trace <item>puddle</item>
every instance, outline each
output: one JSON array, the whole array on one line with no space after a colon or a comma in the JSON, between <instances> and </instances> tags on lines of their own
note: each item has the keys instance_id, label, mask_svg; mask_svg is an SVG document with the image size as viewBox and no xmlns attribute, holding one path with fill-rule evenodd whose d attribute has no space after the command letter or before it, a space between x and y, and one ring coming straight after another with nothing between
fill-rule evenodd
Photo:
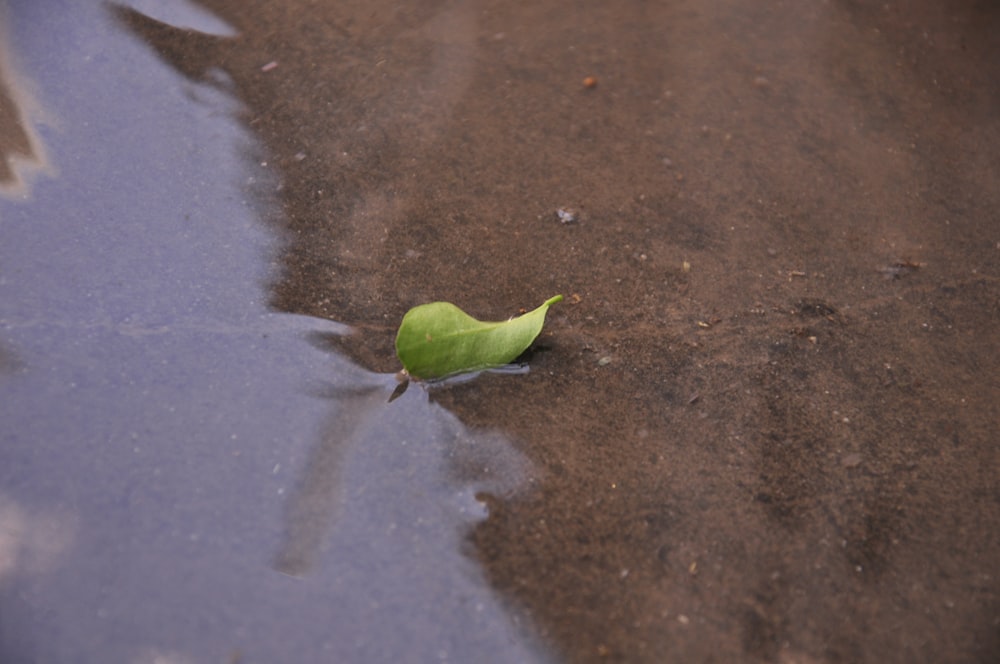
<instances>
[{"instance_id":1,"label":"puddle","mask_svg":"<svg viewBox=\"0 0 1000 664\"><path fill-rule=\"evenodd\" d=\"M739 2L509 6L486 2L284 4L207 1L165 9L144 4L42 15L30 6L7 7L11 100L28 81L38 110L25 112L52 173L30 179L31 202L0 205L0 415L5 423L0 474L0 653L16 661L303 661L738 661L755 662L988 661L1000 651L998 450L1000 247L998 13L980 2L893 5L838 2L758 7ZM411 305L447 299L479 319L501 319L558 292L567 298L551 310L525 376L486 375L426 392L412 387L392 403L395 326ZM46 564L25 566L37 549Z\"/></svg>"},{"instance_id":2,"label":"puddle","mask_svg":"<svg viewBox=\"0 0 1000 664\"><path fill-rule=\"evenodd\" d=\"M0 254L0 417L5 423L0 465L0 653L3 662L471 661L515 662L545 659L530 630L513 622L465 544L469 531L488 516L487 502L513 497L538 474L501 431L469 430L416 387L388 404L396 378L364 370L314 340L349 331L337 322L270 310L266 289L280 274L281 233L268 223L279 211L279 183L254 136L239 122L246 112L221 68L199 83L168 68L102 4L40 17L28 6L7 8L11 43L51 122L32 126L57 168L31 182L31 195L0 204L3 244Z\"/></svg>"}]
</instances>

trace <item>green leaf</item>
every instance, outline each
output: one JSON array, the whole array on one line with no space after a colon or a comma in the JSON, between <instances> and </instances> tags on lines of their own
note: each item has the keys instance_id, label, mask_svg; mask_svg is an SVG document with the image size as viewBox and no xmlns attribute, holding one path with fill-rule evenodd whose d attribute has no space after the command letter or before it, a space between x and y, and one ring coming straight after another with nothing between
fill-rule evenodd
<instances>
[{"instance_id":1,"label":"green leaf","mask_svg":"<svg viewBox=\"0 0 1000 664\"><path fill-rule=\"evenodd\" d=\"M549 306L564 299L560 294L548 300L535 310L504 322L485 322L476 320L451 303L437 302L418 306L405 313L396 338L396 351L407 373L414 378L437 379L461 373L485 369L509 363L521 354L541 332Z\"/></svg>"}]
</instances>

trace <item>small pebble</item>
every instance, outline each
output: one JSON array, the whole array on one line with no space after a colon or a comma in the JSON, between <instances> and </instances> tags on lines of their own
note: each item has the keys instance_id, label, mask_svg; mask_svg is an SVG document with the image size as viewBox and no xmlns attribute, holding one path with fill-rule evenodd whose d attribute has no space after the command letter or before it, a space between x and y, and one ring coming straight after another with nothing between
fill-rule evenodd
<instances>
[{"instance_id":1,"label":"small pebble","mask_svg":"<svg viewBox=\"0 0 1000 664\"><path fill-rule=\"evenodd\" d=\"M571 224L576 223L579 219L579 213L573 208L564 207L557 209L556 214L560 222L564 224Z\"/></svg>"},{"instance_id":2,"label":"small pebble","mask_svg":"<svg viewBox=\"0 0 1000 664\"><path fill-rule=\"evenodd\" d=\"M841 458L841 465L846 468L854 468L858 466L862 463L862 458L860 454L856 453L850 453Z\"/></svg>"}]
</instances>

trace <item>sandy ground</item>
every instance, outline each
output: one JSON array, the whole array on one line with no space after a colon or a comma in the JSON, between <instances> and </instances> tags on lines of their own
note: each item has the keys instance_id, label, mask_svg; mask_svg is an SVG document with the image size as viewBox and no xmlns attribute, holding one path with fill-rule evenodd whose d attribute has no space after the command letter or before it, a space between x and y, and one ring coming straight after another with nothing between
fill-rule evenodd
<instances>
[{"instance_id":1,"label":"sandy ground","mask_svg":"<svg viewBox=\"0 0 1000 664\"><path fill-rule=\"evenodd\" d=\"M336 348L373 371L393 371L393 329L408 307L431 300L450 300L480 318L501 319L562 292L524 377L491 375L436 391L433 397L469 427L502 430L541 471L534 491L516 498L484 495L490 516L471 533L469 550L518 622L570 662L988 662L1000 654L1000 449L997 444L1000 377L1000 11L987 2L614 2L274 2L206 0L200 3L236 28L237 38L208 37L121 10L119 19L180 71L198 80L231 79L282 189L272 224L289 240L271 294L274 308L348 323L360 331Z\"/></svg>"}]
</instances>

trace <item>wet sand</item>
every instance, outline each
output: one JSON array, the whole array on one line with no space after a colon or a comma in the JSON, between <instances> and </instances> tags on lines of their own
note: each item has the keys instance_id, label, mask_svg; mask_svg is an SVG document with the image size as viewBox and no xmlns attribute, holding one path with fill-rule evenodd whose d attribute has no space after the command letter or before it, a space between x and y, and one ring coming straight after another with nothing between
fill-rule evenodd
<instances>
[{"instance_id":1,"label":"wet sand","mask_svg":"<svg viewBox=\"0 0 1000 664\"><path fill-rule=\"evenodd\" d=\"M474 430L501 430L537 468L532 490L515 496L480 494L490 513L469 536L469 551L516 622L565 662L987 662L1000 654L1000 447L1000 225L1000 12L990 3L749 2L591 3L335 3L201 2L237 30L237 38L186 32L123 9L118 20L177 69L197 81L226 76L244 105L241 118L266 149L260 164L281 186L251 193L278 200L267 222L287 240L269 292L274 309L351 324L358 332L325 341L370 371L395 371L392 334L407 308L431 300L450 300L481 319L501 319L563 293L531 355L527 376L490 375L432 391L432 399ZM558 209L573 208L576 220L563 224Z\"/></svg>"}]
</instances>

